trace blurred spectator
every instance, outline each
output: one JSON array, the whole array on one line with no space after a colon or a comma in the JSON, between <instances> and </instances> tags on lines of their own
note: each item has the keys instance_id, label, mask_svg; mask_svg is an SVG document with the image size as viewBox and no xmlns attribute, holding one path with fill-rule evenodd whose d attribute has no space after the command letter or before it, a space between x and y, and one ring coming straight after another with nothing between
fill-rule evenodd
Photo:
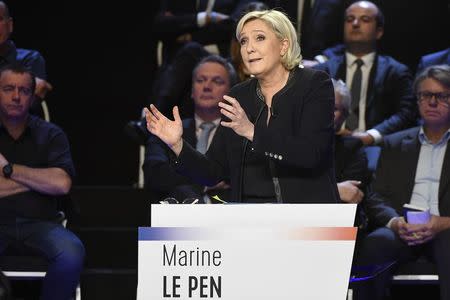
<instances>
[{"instance_id":1,"label":"blurred spectator","mask_svg":"<svg viewBox=\"0 0 450 300\"><path fill-rule=\"evenodd\" d=\"M170 115L173 107L178 106L182 118L192 118L194 114L194 107L193 103L190 99L192 80L192 71L198 62L203 58L209 55L209 52L200 44L196 42L187 42L176 54L171 64L161 72L159 77L154 86L150 102L154 104L164 115ZM250 75L243 64L240 52L240 46L234 35L230 39L231 46L229 59L237 72L239 81L247 79ZM137 121L131 121L127 124L126 129L127 134L140 144L144 144L147 138L148 132L145 125L145 121L139 120ZM269 9L264 3L255 1L250 2L243 6L242 10L242 14L251 11Z\"/></svg>"},{"instance_id":2,"label":"blurred spectator","mask_svg":"<svg viewBox=\"0 0 450 300\"><path fill-rule=\"evenodd\" d=\"M230 38L232 36L235 23L239 18L243 6L251 0L185 0L181 1L177 0L161 0L160 5L160 11L155 18L153 30L156 34L157 38L163 42L163 60L162 65L166 66L171 63L178 50L187 42L194 41L202 45L207 45L214 44L218 46L219 52L223 57L228 56Z\"/></svg>"},{"instance_id":3,"label":"blurred spectator","mask_svg":"<svg viewBox=\"0 0 450 300\"><path fill-rule=\"evenodd\" d=\"M436 262L440 285L440 300L450 300L450 227L450 149L449 145L450 135L450 66L441 65L427 68L416 77L414 88L419 105L419 111L424 125L386 136L374 182L373 191L366 201L366 211L370 223L377 228L362 241L356 265L370 269L392 262L400 264L424 255ZM395 268L391 268L368 281L354 292L355 299L383 299L385 289L388 285ZM431 215L421 221L405 218L402 206L407 203L422 208Z\"/></svg>"},{"instance_id":4,"label":"blurred spectator","mask_svg":"<svg viewBox=\"0 0 450 300\"><path fill-rule=\"evenodd\" d=\"M300 44L305 65L307 65L308 60L312 60L316 58L321 62L321 58L316 56L321 55L323 50L341 42L343 33L342 28L342 21L346 7L353 1L349 0L273 0L265 2L271 7L280 7L284 9L296 27L298 36L300 37Z\"/></svg>"},{"instance_id":5,"label":"blurred spectator","mask_svg":"<svg viewBox=\"0 0 450 300\"><path fill-rule=\"evenodd\" d=\"M0 67L4 66L8 64L19 63L25 66L29 70L35 74L36 78L36 89L35 94L38 99L36 100L44 99L47 93L52 90L52 85L46 81L46 77L45 60L39 52L35 50L16 48L14 43L10 38L13 31L13 19L10 14L8 6L2 1L0 1ZM39 108L34 105L31 112L39 112Z\"/></svg>"},{"instance_id":6,"label":"blurred spectator","mask_svg":"<svg viewBox=\"0 0 450 300\"><path fill-rule=\"evenodd\" d=\"M41 296L43 300L57 299L66 300L71 298L79 282L85 254L84 246L77 236L55 221L57 214L56 197L67 194L70 190L75 172L66 135L60 128L28 113L34 97L35 81L34 75L20 64L5 66L0 72L0 170L0 247L0 256L12 244L18 247L36 252L47 260L49 265L42 285Z\"/></svg>"},{"instance_id":7,"label":"blurred spectator","mask_svg":"<svg viewBox=\"0 0 450 300\"><path fill-rule=\"evenodd\" d=\"M343 136L337 134L335 138L335 170L339 194L342 201L348 203L359 203L363 200L365 187L367 183L368 172L367 167L367 161L361 140L350 136ZM335 92L335 100L334 123L336 132L339 132L342 125L348 115L351 101L351 97L348 89L343 81L337 81L333 79L333 83Z\"/></svg>"},{"instance_id":8,"label":"blurred spectator","mask_svg":"<svg viewBox=\"0 0 450 300\"><path fill-rule=\"evenodd\" d=\"M377 42L384 34L384 16L376 5L368 1L358 1L347 8L344 23L344 33L345 53L338 55L324 63L315 66L314 68L326 71L332 78L344 80L350 88L352 99L350 113L345 123L345 129L341 134L350 135L360 138L365 145L370 145L383 141L381 136L413 126L416 122L417 108L412 92L411 86L412 76L407 67L388 56L384 56L377 53Z\"/></svg>"},{"instance_id":9,"label":"blurred spectator","mask_svg":"<svg viewBox=\"0 0 450 300\"><path fill-rule=\"evenodd\" d=\"M364 199L369 178L369 174L367 160L362 142L357 138L336 134L335 139L335 171L338 190L341 201L348 203L353 203L360 204ZM343 81L332 79L335 93L334 126L337 134L348 116L351 102L350 92ZM361 228L365 228L366 219L361 205L358 206L355 222L355 225Z\"/></svg>"},{"instance_id":10,"label":"blurred spectator","mask_svg":"<svg viewBox=\"0 0 450 300\"><path fill-rule=\"evenodd\" d=\"M230 63L220 56L212 55L204 58L195 68L192 75L191 94L194 103L195 111L194 118L183 119L183 139L204 154L213 138L220 121L221 115L218 103L223 100L223 96L229 92L231 86L237 82L236 72ZM177 173L170 163L172 152L166 145L155 136L151 136L147 141L145 161L143 167L145 179L145 187L151 190L153 195L156 199L161 200L166 197L173 197L180 200L192 198L208 201L207 191L212 195L217 193L221 194L220 198L226 198L227 183L222 182L210 189L195 183L190 179Z\"/></svg>"},{"instance_id":11,"label":"blurred spectator","mask_svg":"<svg viewBox=\"0 0 450 300\"><path fill-rule=\"evenodd\" d=\"M417 74L418 74L426 68L433 65L439 65L443 64L450 65L450 48L447 48L447 49L434 53L429 54L422 57L417 68Z\"/></svg>"}]
</instances>

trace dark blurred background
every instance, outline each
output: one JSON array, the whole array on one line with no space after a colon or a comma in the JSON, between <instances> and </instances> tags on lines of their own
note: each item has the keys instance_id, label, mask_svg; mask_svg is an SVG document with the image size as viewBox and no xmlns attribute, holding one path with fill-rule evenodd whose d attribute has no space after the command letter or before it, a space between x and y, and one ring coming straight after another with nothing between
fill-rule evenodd
<instances>
[{"instance_id":1,"label":"dark blurred background","mask_svg":"<svg viewBox=\"0 0 450 300\"><path fill-rule=\"evenodd\" d=\"M128 120L137 119L148 97L155 70L155 49L156 42L152 37L151 29L152 21L158 7L158 1L127 1L116 5L111 1L29 1L15 0L5 2L9 5L14 21L14 31L12 37L18 47L35 49L41 52L46 59L48 79L55 89L47 97L52 122L62 127L68 135L77 172L77 185L132 185L137 181L138 171L138 145L132 142L125 134L123 129Z\"/></svg>"}]
</instances>

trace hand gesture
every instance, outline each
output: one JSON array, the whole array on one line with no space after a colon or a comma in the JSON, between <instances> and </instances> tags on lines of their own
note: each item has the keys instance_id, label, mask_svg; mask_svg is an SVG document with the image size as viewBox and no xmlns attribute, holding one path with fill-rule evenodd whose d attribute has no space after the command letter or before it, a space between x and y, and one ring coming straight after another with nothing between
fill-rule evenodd
<instances>
[{"instance_id":1,"label":"hand gesture","mask_svg":"<svg viewBox=\"0 0 450 300\"><path fill-rule=\"evenodd\" d=\"M245 112L240 105L238 101L234 98L224 95L223 98L225 101L223 102L219 102L220 112L225 116L230 119L230 122L221 121L221 125L232 129L239 135L244 137L253 142L254 129L254 125L249 120Z\"/></svg>"},{"instance_id":2,"label":"hand gesture","mask_svg":"<svg viewBox=\"0 0 450 300\"><path fill-rule=\"evenodd\" d=\"M352 180L349 180L338 183L338 190L341 200L347 203L355 203L357 204L361 202L364 196L364 193L357 187L362 183L359 181Z\"/></svg>"},{"instance_id":3,"label":"hand gesture","mask_svg":"<svg viewBox=\"0 0 450 300\"><path fill-rule=\"evenodd\" d=\"M183 145L182 141L182 137L183 129L182 124L177 105L173 109L173 113L174 121L169 119L159 112L159 111L152 103L150 106L150 110L146 108L144 109L147 125L147 129L153 134L159 138L171 148L177 156L180 154Z\"/></svg>"}]
</instances>

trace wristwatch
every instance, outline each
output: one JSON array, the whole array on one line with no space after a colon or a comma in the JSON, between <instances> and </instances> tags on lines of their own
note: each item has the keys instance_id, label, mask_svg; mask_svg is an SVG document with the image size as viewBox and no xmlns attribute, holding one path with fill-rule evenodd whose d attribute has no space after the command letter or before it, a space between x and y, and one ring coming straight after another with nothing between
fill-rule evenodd
<instances>
[{"instance_id":1,"label":"wristwatch","mask_svg":"<svg viewBox=\"0 0 450 300\"><path fill-rule=\"evenodd\" d=\"M13 165L10 163L9 163L3 167L3 174L5 178L10 178L13 172Z\"/></svg>"}]
</instances>

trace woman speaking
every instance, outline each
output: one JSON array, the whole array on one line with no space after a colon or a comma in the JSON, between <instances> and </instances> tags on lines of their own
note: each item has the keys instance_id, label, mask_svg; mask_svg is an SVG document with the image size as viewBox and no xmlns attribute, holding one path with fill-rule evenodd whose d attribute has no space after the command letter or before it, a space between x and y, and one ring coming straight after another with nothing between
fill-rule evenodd
<instances>
[{"instance_id":1,"label":"woman speaking","mask_svg":"<svg viewBox=\"0 0 450 300\"><path fill-rule=\"evenodd\" d=\"M147 127L150 132L157 136L171 148L174 154L173 162L179 172L202 184L211 186L222 180L230 181L232 190L231 197L237 202L260 203L272 202L285 203L337 203L339 198L334 173L333 160L334 130L333 126L334 94L331 80L325 73L299 67L301 60L300 49L294 27L284 13L274 10L248 12L237 24L236 37L239 42L242 59L247 69L254 77L233 87L229 96L225 96L219 104L223 118L206 155L202 155L182 139L182 124L177 106L173 108L173 121L164 116L152 104L146 112Z\"/></svg>"}]
</instances>

